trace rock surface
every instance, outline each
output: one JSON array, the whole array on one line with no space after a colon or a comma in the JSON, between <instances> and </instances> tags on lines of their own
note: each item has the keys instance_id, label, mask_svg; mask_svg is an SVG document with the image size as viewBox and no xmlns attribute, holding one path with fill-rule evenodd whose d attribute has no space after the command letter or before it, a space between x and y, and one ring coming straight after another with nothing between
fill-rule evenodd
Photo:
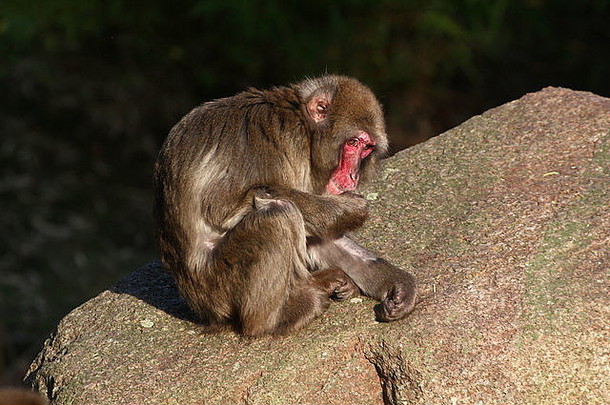
<instances>
[{"instance_id":1,"label":"rock surface","mask_svg":"<svg viewBox=\"0 0 610 405\"><path fill-rule=\"evenodd\" d=\"M170 278L153 262L65 316L33 364L26 379L55 404L92 403L184 404L193 403L335 403L379 403L400 404L433 403L610 404L609 322L610 216L610 100L588 93L549 87L473 118L455 129L387 159L379 179L363 191L370 201L371 218L356 239L417 276L420 288L420 304L407 320L389 324L375 323L370 299L333 304L328 312L300 332L287 337L247 340L230 333L207 334L192 321Z\"/></svg>"}]
</instances>

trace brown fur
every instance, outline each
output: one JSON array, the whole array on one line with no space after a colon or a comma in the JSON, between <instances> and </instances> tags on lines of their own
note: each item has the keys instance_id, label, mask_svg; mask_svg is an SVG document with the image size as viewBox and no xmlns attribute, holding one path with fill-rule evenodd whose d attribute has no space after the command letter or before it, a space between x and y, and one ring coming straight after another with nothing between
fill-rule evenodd
<instances>
[{"instance_id":1,"label":"brown fur","mask_svg":"<svg viewBox=\"0 0 610 405\"><path fill-rule=\"evenodd\" d=\"M163 264L173 273L183 297L204 323L231 323L248 336L297 330L328 307L330 298L345 298L359 289L368 295L384 301L376 311L380 320L392 320L406 315L413 307L415 284L410 275L377 258L344 236L364 223L367 213L364 199L351 192L335 195L324 194L332 172L338 165L343 145L359 130L367 132L376 144L376 150L363 160L360 167L361 181L371 176L378 158L388 147L381 107L372 92L356 80L339 76L326 76L292 85L265 90L251 89L231 97L208 102L192 110L171 131L160 152L155 168L157 239ZM349 264L358 274L345 269Z\"/></svg>"},{"instance_id":2,"label":"brown fur","mask_svg":"<svg viewBox=\"0 0 610 405\"><path fill-rule=\"evenodd\" d=\"M32 391L28 389L8 387L4 387L0 389L0 404L12 405L16 405L20 404L25 405L44 405L48 403L46 399L39 394Z\"/></svg>"}]
</instances>

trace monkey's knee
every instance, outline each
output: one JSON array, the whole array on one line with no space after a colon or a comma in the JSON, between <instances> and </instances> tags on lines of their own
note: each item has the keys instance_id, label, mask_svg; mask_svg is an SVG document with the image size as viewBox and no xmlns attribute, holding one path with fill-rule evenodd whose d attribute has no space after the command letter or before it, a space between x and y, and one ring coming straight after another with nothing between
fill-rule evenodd
<instances>
[{"instance_id":1,"label":"monkey's knee","mask_svg":"<svg viewBox=\"0 0 610 405\"><path fill-rule=\"evenodd\" d=\"M282 255L288 250L296 246L300 249L304 249L305 237L305 224L301 213L297 207L289 200L285 199L273 199L254 197L254 209L250 214L248 219L242 224L244 228L253 230L252 234L261 244L263 239L270 243L270 248Z\"/></svg>"},{"instance_id":2,"label":"monkey's knee","mask_svg":"<svg viewBox=\"0 0 610 405\"><path fill-rule=\"evenodd\" d=\"M252 204L249 212L232 228L226 233L221 244L225 250L229 247L238 247L239 256L243 257L249 250L244 248L250 246L257 246L257 249L250 249L257 257L264 245L265 251L272 255L283 255L286 249L291 249L297 240L300 249L301 239L304 240L304 222L299 210L292 202L282 199L266 198L256 190L253 190Z\"/></svg>"},{"instance_id":3,"label":"monkey's knee","mask_svg":"<svg viewBox=\"0 0 610 405\"><path fill-rule=\"evenodd\" d=\"M287 213L296 208L289 200L281 199L272 199L254 198L254 207L257 211L261 211L267 213Z\"/></svg>"},{"instance_id":4,"label":"monkey's knee","mask_svg":"<svg viewBox=\"0 0 610 405\"><path fill-rule=\"evenodd\" d=\"M266 187L258 187L253 190L253 205L255 210L259 211L272 213L277 212L279 213L284 212L289 212L293 210L298 210L294 204L289 200L273 196L273 194Z\"/></svg>"}]
</instances>

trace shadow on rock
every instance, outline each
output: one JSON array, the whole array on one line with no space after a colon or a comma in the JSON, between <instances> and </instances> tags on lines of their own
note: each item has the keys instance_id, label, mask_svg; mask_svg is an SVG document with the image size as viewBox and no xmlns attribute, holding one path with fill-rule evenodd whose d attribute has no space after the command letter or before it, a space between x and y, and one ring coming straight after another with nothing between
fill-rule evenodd
<instances>
[{"instance_id":1,"label":"shadow on rock","mask_svg":"<svg viewBox=\"0 0 610 405\"><path fill-rule=\"evenodd\" d=\"M180 295L178 289L172 276L163 268L157 259L143 266L139 269L133 272L113 286L110 291L119 294L127 294L135 297L161 310L174 317L191 322L200 323L197 318Z\"/></svg>"}]
</instances>

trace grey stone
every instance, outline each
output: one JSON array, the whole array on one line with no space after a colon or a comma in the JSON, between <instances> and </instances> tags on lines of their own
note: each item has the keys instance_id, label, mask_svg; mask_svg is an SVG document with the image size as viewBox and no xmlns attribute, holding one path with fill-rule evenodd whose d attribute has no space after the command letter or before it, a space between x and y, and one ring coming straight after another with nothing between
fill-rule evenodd
<instances>
[{"instance_id":1,"label":"grey stone","mask_svg":"<svg viewBox=\"0 0 610 405\"><path fill-rule=\"evenodd\" d=\"M448 132L387 159L379 178L363 191L370 197L371 218L355 238L371 249L416 275L420 289L418 306L410 318L394 323L376 323L371 300L350 300L332 305L329 311L301 331L290 336L244 339L230 332L210 333L196 323L177 293L173 281L154 261L65 316L31 367L26 379L54 404L93 403L97 404L282 403L369 403L610 404L609 324L610 214L610 100L589 93L549 87L479 115Z\"/></svg>"}]
</instances>

